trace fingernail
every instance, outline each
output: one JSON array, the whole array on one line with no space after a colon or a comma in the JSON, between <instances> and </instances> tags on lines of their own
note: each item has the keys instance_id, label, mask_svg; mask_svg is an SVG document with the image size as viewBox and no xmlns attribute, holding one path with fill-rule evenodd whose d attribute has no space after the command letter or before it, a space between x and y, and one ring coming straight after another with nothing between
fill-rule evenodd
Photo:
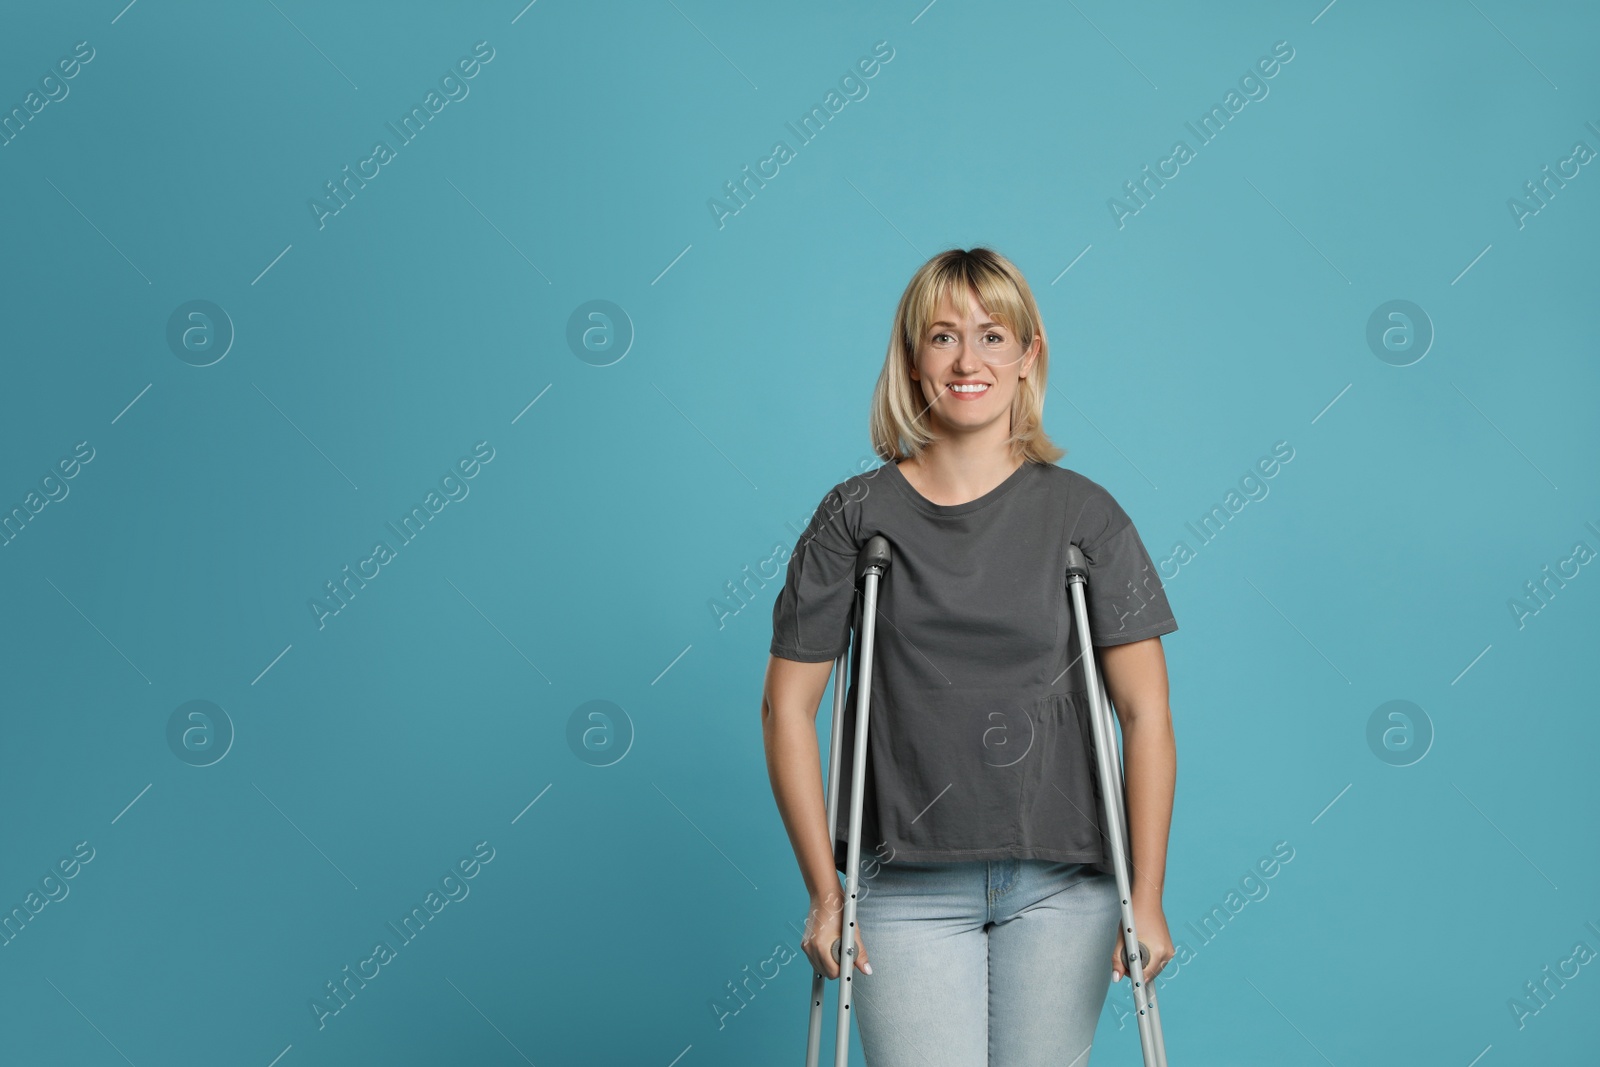
<instances>
[{"instance_id":1,"label":"fingernail","mask_svg":"<svg viewBox=\"0 0 1600 1067\"><path fill-rule=\"evenodd\" d=\"M861 968L864 973L868 975L872 974L870 963L864 961Z\"/></svg>"}]
</instances>

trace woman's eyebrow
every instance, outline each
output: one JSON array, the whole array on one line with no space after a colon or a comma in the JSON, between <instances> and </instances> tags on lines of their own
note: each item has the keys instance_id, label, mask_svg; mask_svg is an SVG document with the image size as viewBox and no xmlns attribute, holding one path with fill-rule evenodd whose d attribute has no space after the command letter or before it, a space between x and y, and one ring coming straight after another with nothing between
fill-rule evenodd
<instances>
[{"instance_id":1,"label":"woman's eyebrow","mask_svg":"<svg viewBox=\"0 0 1600 1067\"><path fill-rule=\"evenodd\" d=\"M930 328L936 326L940 326L958 328L959 324L941 320L930 324ZM999 327L1004 328L1004 324L990 321L978 324L978 328L985 329L992 327Z\"/></svg>"}]
</instances>

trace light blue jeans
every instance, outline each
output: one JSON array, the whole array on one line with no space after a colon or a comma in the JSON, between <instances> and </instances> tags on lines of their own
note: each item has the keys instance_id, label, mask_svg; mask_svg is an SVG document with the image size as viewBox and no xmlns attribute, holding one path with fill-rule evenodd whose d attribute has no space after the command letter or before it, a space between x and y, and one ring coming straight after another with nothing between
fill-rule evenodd
<instances>
[{"instance_id":1,"label":"light blue jeans","mask_svg":"<svg viewBox=\"0 0 1600 1067\"><path fill-rule=\"evenodd\" d=\"M1108 990L1120 916L1115 879L1084 864L1014 859L944 863L886 862L861 883L856 914L872 975L855 972L852 981L853 1014L868 1067L1084 1067Z\"/></svg>"}]
</instances>

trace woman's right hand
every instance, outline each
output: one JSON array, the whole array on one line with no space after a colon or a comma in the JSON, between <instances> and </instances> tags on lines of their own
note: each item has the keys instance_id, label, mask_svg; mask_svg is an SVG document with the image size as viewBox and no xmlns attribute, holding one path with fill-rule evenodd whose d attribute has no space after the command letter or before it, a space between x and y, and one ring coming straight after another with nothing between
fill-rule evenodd
<instances>
[{"instance_id":1,"label":"woman's right hand","mask_svg":"<svg viewBox=\"0 0 1600 1067\"><path fill-rule=\"evenodd\" d=\"M834 956L836 942L842 942L843 910L844 898L842 894L828 897L812 897L801 945L814 970L828 979L838 979L842 961ZM860 935L860 924L858 920L855 933L856 968L868 975L872 973L866 950Z\"/></svg>"}]
</instances>

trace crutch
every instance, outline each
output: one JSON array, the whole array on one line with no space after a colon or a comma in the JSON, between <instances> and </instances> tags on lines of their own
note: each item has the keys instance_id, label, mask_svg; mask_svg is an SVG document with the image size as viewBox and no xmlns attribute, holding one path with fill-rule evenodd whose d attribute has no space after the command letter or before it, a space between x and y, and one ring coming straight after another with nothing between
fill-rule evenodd
<instances>
[{"instance_id":1,"label":"crutch","mask_svg":"<svg viewBox=\"0 0 1600 1067\"><path fill-rule=\"evenodd\" d=\"M1127 837L1122 766L1112 727L1111 705L1094 652L1085 599L1088 574L1084 555L1077 545L1068 543L1066 580L1074 614L1074 629L1079 636L1080 654L1088 693L1100 791L1105 803L1109 843L1120 902L1123 962L1132 985L1145 1067L1166 1067L1164 1044L1154 990L1146 985L1143 969L1149 960L1149 949L1137 938L1131 901L1130 862Z\"/></svg>"},{"instance_id":2,"label":"crutch","mask_svg":"<svg viewBox=\"0 0 1600 1067\"><path fill-rule=\"evenodd\" d=\"M852 980L856 955L855 937L861 825L878 583L890 563L889 543L882 535L873 535L857 557L856 582L865 581L863 594L856 601L855 631L858 640L856 725L852 769L852 798L847 849L846 890L842 922L842 937L834 940L832 954L840 964L838 1009L834 1060L836 1067L844 1067L848 1063ZM838 776L846 696L849 648L834 663L834 700L827 782L826 814L831 851L837 810ZM817 1067L820 1048L825 978L821 972L813 972L806 1067ZM845 946L841 960L841 940Z\"/></svg>"}]
</instances>

